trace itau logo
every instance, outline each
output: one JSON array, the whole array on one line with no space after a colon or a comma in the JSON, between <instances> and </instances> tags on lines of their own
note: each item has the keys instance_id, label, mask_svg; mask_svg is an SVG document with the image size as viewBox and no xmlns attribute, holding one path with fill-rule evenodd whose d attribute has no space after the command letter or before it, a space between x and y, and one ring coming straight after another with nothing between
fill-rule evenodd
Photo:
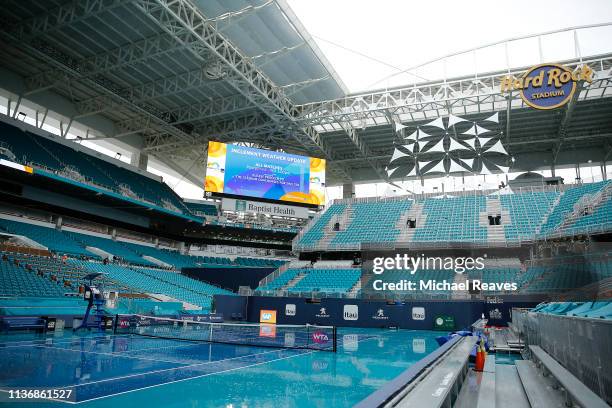
<instances>
[{"instance_id":1,"label":"itau logo","mask_svg":"<svg viewBox=\"0 0 612 408\"><path fill-rule=\"evenodd\" d=\"M344 305L343 314L344 321L345 320L353 321L358 320L358 306L356 305Z\"/></svg>"},{"instance_id":2,"label":"itau logo","mask_svg":"<svg viewBox=\"0 0 612 408\"><path fill-rule=\"evenodd\" d=\"M286 316L295 316L296 314L296 305L294 304L286 304L286 308L285 312Z\"/></svg>"},{"instance_id":3,"label":"itau logo","mask_svg":"<svg viewBox=\"0 0 612 408\"><path fill-rule=\"evenodd\" d=\"M425 320L425 308L421 307L413 307L412 310L412 319L415 320Z\"/></svg>"}]
</instances>

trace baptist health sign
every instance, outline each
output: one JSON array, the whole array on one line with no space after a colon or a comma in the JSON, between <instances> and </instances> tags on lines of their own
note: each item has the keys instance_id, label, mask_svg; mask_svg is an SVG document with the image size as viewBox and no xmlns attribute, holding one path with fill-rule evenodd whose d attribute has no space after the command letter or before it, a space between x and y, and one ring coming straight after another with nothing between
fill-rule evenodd
<instances>
[{"instance_id":1,"label":"baptist health sign","mask_svg":"<svg viewBox=\"0 0 612 408\"><path fill-rule=\"evenodd\" d=\"M250 213L272 215L305 219L308 219L308 209L301 207L250 201L227 198L223 198L221 208L224 211Z\"/></svg>"},{"instance_id":2,"label":"baptist health sign","mask_svg":"<svg viewBox=\"0 0 612 408\"><path fill-rule=\"evenodd\" d=\"M548 110L558 108L568 103L572 98L577 89L578 84L586 82L591 83L593 79L593 75L594 71L587 65L582 65L573 70L563 65L552 63L547 63L534 66L525 73L522 77L518 78L514 76L505 76L500 79L500 89L503 94L514 90L519 91L521 97L526 104L536 109L543 110Z\"/></svg>"}]
</instances>

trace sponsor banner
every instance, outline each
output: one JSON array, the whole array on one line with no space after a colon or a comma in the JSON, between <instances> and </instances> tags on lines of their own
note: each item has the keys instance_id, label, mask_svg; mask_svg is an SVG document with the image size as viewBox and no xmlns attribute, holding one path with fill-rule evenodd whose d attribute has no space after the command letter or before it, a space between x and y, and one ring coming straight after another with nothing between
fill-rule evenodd
<instances>
[{"instance_id":1,"label":"sponsor banner","mask_svg":"<svg viewBox=\"0 0 612 408\"><path fill-rule=\"evenodd\" d=\"M434 330L452 331L455 330L455 320L453 316L447 315L439 315L434 318Z\"/></svg>"},{"instance_id":2,"label":"sponsor banner","mask_svg":"<svg viewBox=\"0 0 612 408\"><path fill-rule=\"evenodd\" d=\"M277 314L276 310L260 310L260 323L262 323L275 324L277 320Z\"/></svg>"},{"instance_id":3,"label":"sponsor banner","mask_svg":"<svg viewBox=\"0 0 612 408\"><path fill-rule=\"evenodd\" d=\"M320 307L318 313L315 314L315 317L320 318L329 318L330 316L330 314L328 312L326 307Z\"/></svg>"},{"instance_id":4,"label":"sponsor banner","mask_svg":"<svg viewBox=\"0 0 612 408\"><path fill-rule=\"evenodd\" d=\"M585 81L591 84L594 71L587 65L582 65L573 70L565 66L554 63L547 63L534 66L530 69L520 78L511 75L502 77L500 83L500 89L502 93L514 91L519 91L521 97L526 104L536 109L547 110L558 108L568 103L576 91L578 83Z\"/></svg>"},{"instance_id":5,"label":"sponsor banner","mask_svg":"<svg viewBox=\"0 0 612 408\"><path fill-rule=\"evenodd\" d=\"M296 314L296 305L294 304L286 304L285 311L285 315L288 316L295 316Z\"/></svg>"},{"instance_id":6,"label":"sponsor banner","mask_svg":"<svg viewBox=\"0 0 612 408\"><path fill-rule=\"evenodd\" d=\"M242 212L247 213L261 214L308 219L308 209L301 207L292 206L279 204L275 204L228 198L223 198L221 208L224 211Z\"/></svg>"},{"instance_id":7,"label":"sponsor banner","mask_svg":"<svg viewBox=\"0 0 612 408\"><path fill-rule=\"evenodd\" d=\"M343 318L344 320L355 321L359 319L358 309L358 305L344 305L343 312Z\"/></svg>"},{"instance_id":8,"label":"sponsor banner","mask_svg":"<svg viewBox=\"0 0 612 408\"><path fill-rule=\"evenodd\" d=\"M412 310L412 319L415 320L425 320L425 308L423 307L413 307Z\"/></svg>"},{"instance_id":9,"label":"sponsor banner","mask_svg":"<svg viewBox=\"0 0 612 408\"><path fill-rule=\"evenodd\" d=\"M0 159L0 165L12 168L18 170L26 172L31 174L34 172L33 171L32 167L26 166L10 161L4 159Z\"/></svg>"},{"instance_id":10,"label":"sponsor banner","mask_svg":"<svg viewBox=\"0 0 612 408\"><path fill-rule=\"evenodd\" d=\"M131 318L123 316L120 316L117 324L119 328L129 328L131 324L130 323Z\"/></svg>"},{"instance_id":11,"label":"sponsor banner","mask_svg":"<svg viewBox=\"0 0 612 408\"><path fill-rule=\"evenodd\" d=\"M332 333L328 333L328 331L323 329L318 329L311 333L311 339L313 343L323 345L328 344L331 340L333 336L333 334Z\"/></svg>"},{"instance_id":12,"label":"sponsor banner","mask_svg":"<svg viewBox=\"0 0 612 408\"><path fill-rule=\"evenodd\" d=\"M384 308L378 308L376 312L372 317L373 320L384 321L389 319L389 317L385 311Z\"/></svg>"},{"instance_id":13,"label":"sponsor banner","mask_svg":"<svg viewBox=\"0 0 612 408\"><path fill-rule=\"evenodd\" d=\"M201 322L222 323L224 320L222 315L213 314L207 315L202 314L204 315L183 315L179 317L179 320L184 320L197 322Z\"/></svg>"}]
</instances>

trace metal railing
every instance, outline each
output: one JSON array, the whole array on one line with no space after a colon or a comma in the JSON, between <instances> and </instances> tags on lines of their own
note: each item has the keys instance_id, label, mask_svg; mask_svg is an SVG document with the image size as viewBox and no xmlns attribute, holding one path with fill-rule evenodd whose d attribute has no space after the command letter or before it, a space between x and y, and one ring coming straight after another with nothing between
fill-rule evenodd
<instances>
[{"instance_id":1,"label":"metal railing","mask_svg":"<svg viewBox=\"0 0 612 408\"><path fill-rule=\"evenodd\" d=\"M612 348L610 348L610 339L612 339L612 320L586 318L536 313L518 309L512 309L512 324L513 328L526 344L539 346L561 364L594 392L609 403L612 403L612 369L610 365L612 358Z\"/></svg>"}]
</instances>

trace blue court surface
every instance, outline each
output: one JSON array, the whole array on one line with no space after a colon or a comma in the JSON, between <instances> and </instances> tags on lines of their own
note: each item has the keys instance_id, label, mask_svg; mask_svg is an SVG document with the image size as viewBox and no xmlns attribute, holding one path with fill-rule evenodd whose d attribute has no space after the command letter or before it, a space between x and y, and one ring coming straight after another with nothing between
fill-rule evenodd
<instances>
[{"instance_id":1,"label":"blue court surface","mask_svg":"<svg viewBox=\"0 0 612 408\"><path fill-rule=\"evenodd\" d=\"M372 329L338 329L338 352L280 349L168 340L128 335L74 335L68 332L51 337L31 335L16 335L0 336L0 389L0 403L7 406L62 406L66 403L94 407L107 406L188 407L345 407L354 405L436 348L436 332L400 330L396 331ZM72 390L68 402L29 402L10 399L7 390L24 388Z\"/></svg>"}]
</instances>

